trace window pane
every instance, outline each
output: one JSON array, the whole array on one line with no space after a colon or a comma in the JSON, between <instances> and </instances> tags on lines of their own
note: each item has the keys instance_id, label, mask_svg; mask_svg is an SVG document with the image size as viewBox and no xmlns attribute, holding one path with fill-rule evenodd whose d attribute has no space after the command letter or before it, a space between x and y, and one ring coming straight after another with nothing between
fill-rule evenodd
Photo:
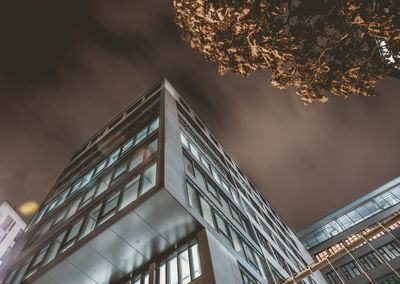
<instances>
[{"instance_id":1,"label":"window pane","mask_svg":"<svg viewBox=\"0 0 400 284\"><path fill-rule=\"evenodd\" d=\"M74 224L70 230L67 238L65 241L66 243L70 241L78 235L83 221L83 219L81 219L81 220Z\"/></svg>"},{"instance_id":2,"label":"window pane","mask_svg":"<svg viewBox=\"0 0 400 284\"><path fill-rule=\"evenodd\" d=\"M158 280L159 279L158 283L161 284L166 284L166 265L165 263L163 264L159 267L158 276L159 274L158 278L159 276Z\"/></svg>"},{"instance_id":3,"label":"window pane","mask_svg":"<svg viewBox=\"0 0 400 284\"><path fill-rule=\"evenodd\" d=\"M232 242L233 240L234 247L237 252L243 257L245 257L245 256L242 245L240 239L240 238L237 233L233 230L231 230Z\"/></svg>"},{"instance_id":4,"label":"window pane","mask_svg":"<svg viewBox=\"0 0 400 284\"><path fill-rule=\"evenodd\" d=\"M102 171L105 167L107 163L107 159L104 160L98 165L96 169L95 174L97 174Z\"/></svg>"},{"instance_id":5,"label":"window pane","mask_svg":"<svg viewBox=\"0 0 400 284\"><path fill-rule=\"evenodd\" d=\"M183 145L187 148L189 148L189 143L187 139L184 135L185 134L181 133L181 141Z\"/></svg>"},{"instance_id":6,"label":"window pane","mask_svg":"<svg viewBox=\"0 0 400 284\"><path fill-rule=\"evenodd\" d=\"M76 181L72 187L70 192L69 195L71 195L75 192L80 188L80 185L82 180L80 179L77 181Z\"/></svg>"},{"instance_id":7,"label":"window pane","mask_svg":"<svg viewBox=\"0 0 400 284\"><path fill-rule=\"evenodd\" d=\"M168 270L168 284L178 284L178 273L177 260L176 256L174 257L168 261L168 266L167 264Z\"/></svg>"},{"instance_id":8,"label":"window pane","mask_svg":"<svg viewBox=\"0 0 400 284\"><path fill-rule=\"evenodd\" d=\"M126 184L123 191L123 195L122 199L121 206L120 210L124 208L129 204L135 200L137 199L137 197L139 186L140 176L136 176L130 181Z\"/></svg>"},{"instance_id":9,"label":"window pane","mask_svg":"<svg viewBox=\"0 0 400 284\"><path fill-rule=\"evenodd\" d=\"M137 167L143 160L143 156L144 152L143 150L139 150L132 158L129 167L129 171L130 171Z\"/></svg>"},{"instance_id":10,"label":"window pane","mask_svg":"<svg viewBox=\"0 0 400 284\"><path fill-rule=\"evenodd\" d=\"M136 134L135 142L135 146L136 145L142 141L147 135L147 125L146 127L142 129L139 133Z\"/></svg>"},{"instance_id":11,"label":"window pane","mask_svg":"<svg viewBox=\"0 0 400 284\"><path fill-rule=\"evenodd\" d=\"M198 151L196 147L194 145L190 144L190 150L191 152L197 160L200 160L200 156Z\"/></svg>"},{"instance_id":12,"label":"window pane","mask_svg":"<svg viewBox=\"0 0 400 284\"><path fill-rule=\"evenodd\" d=\"M144 277L144 282L143 280L144 284L149 284L149 276L147 273Z\"/></svg>"},{"instance_id":13,"label":"window pane","mask_svg":"<svg viewBox=\"0 0 400 284\"><path fill-rule=\"evenodd\" d=\"M159 118L156 119L150 124L148 134L149 132L149 134L155 130L159 127Z\"/></svg>"},{"instance_id":14,"label":"window pane","mask_svg":"<svg viewBox=\"0 0 400 284\"><path fill-rule=\"evenodd\" d=\"M189 172L194 176L194 171L192 162L190 158L188 158L185 154L184 156L184 163L185 169Z\"/></svg>"},{"instance_id":15,"label":"window pane","mask_svg":"<svg viewBox=\"0 0 400 284\"><path fill-rule=\"evenodd\" d=\"M206 188L204 175L203 174L195 164L194 170L195 174L195 177L198 182L200 186L200 188L204 189Z\"/></svg>"},{"instance_id":16,"label":"window pane","mask_svg":"<svg viewBox=\"0 0 400 284\"><path fill-rule=\"evenodd\" d=\"M179 267L181 283L184 284L186 284L190 282L191 280L190 269L189 260L189 256L187 248L186 250L185 250L179 254L178 258L179 260Z\"/></svg>"},{"instance_id":17,"label":"window pane","mask_svg":"<svg viewBox=\"0 0 400 284\"><path fill-rule=\"evenodd\" d=\"M158 139L156 139L150 143L147 147L146 156L146 158L151 156L152 155L156 152L157 152L158 143Z\"/></svg>"},{"instance_id":18,"label":"window pane","mask_svg":"<svg viewBox=\"0 0 400 284\"><path fill-rule=\"evenodd\" d=\"M121 164L116 168L116 169L113 179L114 181L119 177L126 171L127 167L127 163L126 162Z\"/></svg>"},{"instance_id":19,"label":"window pane","mask_svg":"<svg viewBox=\"0 0 400 284\"><path fill-rule=\"evenodd\" d=\"M73 215L74 215L78 207L78 206L80 203L81 198L80 198L76 200L71 206L65 218L66 219L67 219Z\"/></svg>"},{"instance_id":20,"label":"window pane","mask_svg":"<svg viewBox=\"0 0 400 284\"><path fill-rule=\"evenodd\" d=\"M92 210L88 217L87 221L86 226L82 235L80 238L82 238L91 232L95 227L100 209L101 205L101 204L96 207L96 208Z\"/></svg>"},{"instance_id":21,"label":"window pane","mask_svg":"<svg viewBox=\"0 0 400 284\"><path fill-rule=\"evenodd\" d=\"M108 167L114 163L118 158L118 157L120 150L121 149L117 149L116 151L112 153L109 157L109 160L107 166Z\"/></svg>"},{"instance_id":22,"label":"window pane","mask_svg":"<svg viewBox=\"0 0 400 284\"><path fill-rule=\"evenodd\" d=\"M81 188L89 183L94 172L94 169L93 169L82 178L82 182L80 186Z\"/></svg>"},{"instance_id":23,"label":"window pane","mask_svg":"<svg viewBox=\"0 0 400 284\"><path fill-rule=\"evenodd\" d=\"M189 200L189 204L199 212L200 212L200 207L198 194L197 193L193 187L190 183L187 183L188 192Z\"/></svg>"},{"instance_id":24,"label":"window pane","mask_svg":"<svg viewBox=\"0 0 400 284\"><path fill-rule=\"evenodd\" d=\"M35 259L31 265L31 267L34 267L40 263L43 259L49 247L49 245L46 246L46 247L41 250L40 250Z\"/></svg>"},{"instance_id":25,"label":"window pane","mask_svg":"<svg viewBox=\"0 0 400 284\"><path fill-rule=\"evenodd\" d=\"M142 189L140 195L142 195L145 193L155 185L156 179L156 163L154 164L144 171L143 176L143 182Z\"/></svg>"},{"instance_id":26,"label":"window pane","mask_svg":"<svg viewBox=\"0 0 400 284\"><path fill-rule=\"evenodd\" d=\"M93 197L95 190L95 188L90 189L87 193L86 191L86 194L84 196L81 204L80 207L82 207L86 205L90 202L92 197Z\"/></svg>"},{"instance_id":27,"label":"window pane","mask_svg":"<svg viewBox=\"0 0 400 284\"><path fill-rule=\"evenodd\" d=\"M202 164L207 168L207 170L211 171L210 170L210 165L206 159L202 156L201 159Z\"/></svg>"},{"instance_id":28,"label":"window pane","mask_svg":"<svg viewBox=\"0 0 400 284\"><path fill-rule=\"evenodd\" d=\"M218 196L217 191L215 187L211 182L207 181L207 186L209 191L216 197Z\"/></svg>"},{"instance_id":29,"label":"window pane","mask_svg":"<svg viewBox=\"0 0 400 284\"><path fill-rule=\"evenodd\" d=\"M121 154L126 152L128 149L132 147L133 143L133 138L132 138L126 142L123 146L121 152Z\"/></svg>"},{"instance_id":30,"label":"window pane","mask_svg":"<svg viewBox=\"0 0 400 284\"><path fill-rule=\"evenodd\" d=\"M106 215L116 208L118 202L119 192L115 193L115 194L108 198L105 204L102 214L102 216L104 216Z\"/></svg>"},{"instance_id":31,"label":"window pane","mask_svg":"<svg viewBox=\"0 0 400 284\"><path fill-rule=\"evenodd\" d=\"M222 219L218 214L215 214L215 216L217 224L219 231L227 237L229 238L227 227L225 221L223 220Z\"/></svg>"},{"instance_id":32,"label":"window pane","mask_svg":"<svg viewBox=\"0 0 400 284\"><path fill-rule=\"evenodd\" d=\"M202 274L201 269L199 253L198 248L198 244L196 244L191 247L190 248L191 257L192 261L192 264L193 278L196 278Z\"/></svg>"},{"instance_id":33,"label":"window pane","mask_svg":"<svg viewBox=\"0 0 400 284\"><path fill-rule=\"evenodd\" d=\"M102 178L97 190L96 194L96 198L98 196L105 191L108 187L110 183L111 175L111 173L109 173L103 177Z\"/></svg>"},{"instance_id":34,"label":"window pane","mask_svg":"<svg viewBox=\"0 0 400 284\"><path fill-rule=\"evenodd\" d=\"M215 228L215 225L213 220L211 208L207 201L204 200L204 198L200 197L200 201L202 212L202 214L204 218L211 226Z\"/></svg>"}]
</instances>

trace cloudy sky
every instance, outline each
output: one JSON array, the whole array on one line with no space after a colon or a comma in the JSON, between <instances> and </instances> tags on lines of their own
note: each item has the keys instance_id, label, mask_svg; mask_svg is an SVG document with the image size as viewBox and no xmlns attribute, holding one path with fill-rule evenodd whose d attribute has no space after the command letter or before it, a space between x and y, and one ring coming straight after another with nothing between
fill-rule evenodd
<instances>
[{"instance_id":1,"label":"cloudy sky","mask_svg":"<svg viewBox=\"0 0 400 284\"><path fill-rule=\"evenodd\" d=\"M305 108L292 90L283 91L273 88L268 81L269 75L265 72L254 72L247 80L234 75L218 76L215 64L207 63L180 39L180 30L173 22L172 1L82 0L37 0L2 1L0 9L0 202L7 200L15 206L29 200L41 202L75 149L159 79L166 76L228 150L293 229L297 230L400 175L400 85L395 79L384 79L376 85L381 96L374 98L355 97L348 100L332 97L327 104L315 103Z\"/></svg>"}]
</instances>

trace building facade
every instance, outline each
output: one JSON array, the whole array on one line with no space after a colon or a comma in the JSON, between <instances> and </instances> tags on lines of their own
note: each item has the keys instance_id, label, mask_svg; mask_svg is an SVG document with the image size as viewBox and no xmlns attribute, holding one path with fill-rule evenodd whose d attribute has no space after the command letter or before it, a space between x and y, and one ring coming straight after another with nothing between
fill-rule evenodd
<instances>
[{"instance_id":1,"label":"building facade","mask_svg":"<svg viewBox=\"0 0 400 284\"><path fill-rule=\"evenodd\" d=\"M10 258L9 254L11 249L14 247L16 238L22 233L26 226L26 224L16 211L11 207L9 203L5 201L0 206L0 270L6 261L6 260Z\"/></svg>"},{"instance_id":2,"label":"building facade","mask_svg":"<svg viewBox=\"0 0 400 284\"><path fill-rule=\"evenodd\" d=\"M15 250L16 258L9 262L4 277L4 283L128 283L141 284L156 283L160 284L213 283L278 283L297 271L305 268L312 259L295 235L232 158L166 80L162 80L137 100L77 150L42 204ZM326 283L320 274L305 279L303 283Z\"/></svg>"},{"instance_id":3,"label":"building facade","mask_svg":"<svg viewBox=\"0 0 400 284\"><path fill-rule=\"evenodd\" d=\"M385 219L399 213L400 205L400 177L399 177L312 224L298 232L297 235L316 261L320 261L346 247L363 237L364 234L379 225ZM379 284L400 283L399 273L400 267L400 222L397 222L373 238L362 242L364 243L320 271L329 283L337 284L346 283L372 283Z\"/></svg>"}]
</instances>

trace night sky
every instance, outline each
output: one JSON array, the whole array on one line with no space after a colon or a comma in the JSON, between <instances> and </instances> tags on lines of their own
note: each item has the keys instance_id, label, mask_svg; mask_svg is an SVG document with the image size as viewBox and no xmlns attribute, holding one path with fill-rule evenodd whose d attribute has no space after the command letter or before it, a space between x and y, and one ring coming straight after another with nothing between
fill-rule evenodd
<instances>
[{"instance_id":1,"label":"night sky","mask_svg":"<svg viewBox=\"0 0 400 284\"><path fill-rule=\"evenodd\" d=\"M332 96L326 104L315 103L305 108L293 90L282 91L270 86L267 72L254 72L247 80L235 75L219 76L215 64L208 63L181 40L179 28L173 23L172 1L149 0L145 1L95 0L23 1L1 1L0 9L0 202L7 200L15 206L30 200L41 202L71 156L73 151L158 80L166 77L233 156L244 170L293 229L297 230L400 175L400 85L395 79L384 79L378 83L377 88L381 96L372 98L354 97L347 100Z\"/></svg>"}]
</instances>

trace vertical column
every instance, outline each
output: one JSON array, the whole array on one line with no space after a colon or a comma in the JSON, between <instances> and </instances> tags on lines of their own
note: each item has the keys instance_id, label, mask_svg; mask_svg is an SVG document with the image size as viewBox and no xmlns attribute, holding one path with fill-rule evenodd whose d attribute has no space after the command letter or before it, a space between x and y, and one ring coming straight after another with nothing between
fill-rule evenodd
<instances>
[{"instance_id":1,"label":"vertical column","mask_svg":"<svg viewBox=\"0 0 400 284\"><path fill-rule=\"evenodd\" d=\"M149 266L149 284L156 284L156 266L157 268L156 262L152 262Z\"/></svg>"},{"instance_id":2,"label":"vertical column","mask_svg":"<svg viewBox=\"0 0 400 284\"><path fill-rule=\"evenodd\" d=\"M203 283L212 284L216 284L214 274L211 257L210 251L208 243L207 234L205 229L202 229L197 235L201 264L202 272Z\"/></svg>"}]
</instances>

